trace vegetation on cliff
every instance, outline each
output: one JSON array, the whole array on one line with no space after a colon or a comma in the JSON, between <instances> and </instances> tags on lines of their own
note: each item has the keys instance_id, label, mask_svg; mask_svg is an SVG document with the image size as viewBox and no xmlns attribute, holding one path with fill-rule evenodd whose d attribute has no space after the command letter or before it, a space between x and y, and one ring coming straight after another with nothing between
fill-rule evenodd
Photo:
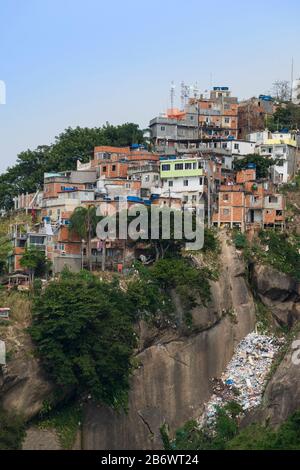
<instances>
[{"instance_id":1,"label":"vegetation on cliff","mask_svg":"<svg viewBox=\"0 0 300 470\"><path fill-rule=\"evenodd\" d=\"M0 409L0 450L16 450L20 449L25 435L25 428L24 423L21 417L11 413L7 413Z\"/></svg>"},{"instance_id":2,"label":"vegetation on cliff","mask_svg":"<svg viewBox=\"0 0 300 470\"><path fill-rule=\"evenodd\" d=\"M280 232L270 229L261 230L256 238L249 242L244 234L237 232L233 232L233 240L237 249L243 250L245 258L248 262L255 261L272 266L279 271L289 275L295 279L300 280L300 255L299 251L300 247L300 236L295 234L291 234L287 232Z\"/></svg>"},{"instance_id":3,"label":"vegetation on cliff","mask_svg":"<svg viewBox=\"0 0 300 470\"><path fill-rule=\"evenodd\" d=\"M215 424L211 427L198 428L200 427L196 421L189 421L182 427L177 430L173 439L170 439L167 425L161 426L161 435L164 447L167 450L225 450L228 442L238 434L238 419L242 412L243 411L240 405L233 401L228 403L222 408L217 409Z\"/></svg>"},{"instance_id":4,"label":"vegetation on cliff","mask_svg":"<svg viewBox=\"0 0 300 470\"><path fill-rule=\"evenodd\" d=\"M136 339L133 327L134 313L133 306L126 295L120 288L117 282L108 283L100 280L94 276L87 273L73 274L65 272L59 281L51 282L41 294L35 299L33 311L33 322L30 331L38 352L44 363L46 369L57 385L63 388L75 388L80 393L90 394L95 400L117 407L126 405L130 374L132 370L131 357L136 344Z\"/></svg>"},{"instance_id":5,"label":"vegetation on cliff","mask_svg":"<svg viewBox=\"0 0 300 470\"><path fill-rule=\"evenodd\" d=\"M161 436L165 450L273 450L300 450L300 410L292 415L276 430L270 428L259 424L252 424L244 428L239 428L239 419L241 411L235 402L230 402L222 409L218 409L215 424L211 429L205 428L200 429L196 421L190 421L176 431L174 439L170 439L168 429L165 424L161 429Z\"/></svg>"}]
</instances>

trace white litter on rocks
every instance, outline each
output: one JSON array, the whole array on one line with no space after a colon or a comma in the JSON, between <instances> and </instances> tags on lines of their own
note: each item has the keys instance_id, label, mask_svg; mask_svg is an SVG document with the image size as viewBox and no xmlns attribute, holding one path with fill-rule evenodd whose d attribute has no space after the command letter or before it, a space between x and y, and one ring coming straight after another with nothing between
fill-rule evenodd
<instances>
[{"instance_id":1,"label":"white litter on rocks","mask_svg":"<svg viewBox=\"0 0 300 470\"><path fill-rule=\"evenodd\" d=\"M205 424L210 425L214 422L216 413L216 408L224 406L228 402L233 400L241 405L244 410L247 411L259 405L261 402L263 391L266 379L275 355L279 349L281 341L273 337L258 334L253 332L247 335L238 345L233 356L221 378L212 380L213 388L213 394L210 399L205 405L203 413L199 420L199 425L202 426Z\"/></svg>"}]
</instances>

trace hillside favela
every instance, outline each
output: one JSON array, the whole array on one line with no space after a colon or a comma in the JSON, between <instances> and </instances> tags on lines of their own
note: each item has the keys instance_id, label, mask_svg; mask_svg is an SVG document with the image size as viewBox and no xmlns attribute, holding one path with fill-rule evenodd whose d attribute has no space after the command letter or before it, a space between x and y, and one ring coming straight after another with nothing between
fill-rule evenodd
<instances>
[{"instance_id":1,"label":"hillside favela","mask_svg":"<svg viewBox=\"0 0 300 470\"><path fill-rule=\"evenodd\" d=\"M169 80L153 81L153 89L160 87L163 100L141 93L138 105L123 105L121 93L116 99L124 117L110 122L104 117L91 125L78 118L75 93L69 124L64 121L64 104L55 111L56 120L63 123L56 137L47 128L48 117L41 111L32 142L28 136L35 102L20 110L25 130L8 134L10 106L14 106L14 81L1 81L0 113L8 112L0 139L17 151L12 159L0 146L2 170L0 177L0 450L110 451L101 463L134 466L125 451L149 451L158 454L154 463L169 463L168 456L182 454L198 465L204 450L300 450L300 77L300 63L289 55L287 69L280 75L268 74L268 83L256 76L253 85L248 77L247 93L239 94L234 76L224 69L212 74L203 61L199 70L180 69L181 78L174 80L169 69ZM143 108L147 121L135 117L137 108ZM93 107L93 101L85 101L86 108ZM109 99L114 100L112 82Z\"/></svg>"}]
</instances>

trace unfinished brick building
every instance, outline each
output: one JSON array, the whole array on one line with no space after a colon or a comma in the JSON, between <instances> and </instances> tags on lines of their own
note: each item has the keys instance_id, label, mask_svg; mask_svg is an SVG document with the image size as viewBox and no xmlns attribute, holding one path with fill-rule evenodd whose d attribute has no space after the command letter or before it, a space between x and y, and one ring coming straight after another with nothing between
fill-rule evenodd
<instances>
[{"instance_id":1,"label":"unfinished brick building","mask_svg":"<svg viewBox=\"0 0 300 470\"><path fill-rule=\"evenodd\" d=\"M282 229L284 226L284 220L285 200L283 195L276 192L274 185L269 180L256 180L256 170L251 168L237 172L235 182L231 182L220 187L218 201L218 209L212 218L213 225L220 227L225 226L232 228L236 227L244 231L254 227L259 228L276 227Z\"/></svg>"}]
</instances>

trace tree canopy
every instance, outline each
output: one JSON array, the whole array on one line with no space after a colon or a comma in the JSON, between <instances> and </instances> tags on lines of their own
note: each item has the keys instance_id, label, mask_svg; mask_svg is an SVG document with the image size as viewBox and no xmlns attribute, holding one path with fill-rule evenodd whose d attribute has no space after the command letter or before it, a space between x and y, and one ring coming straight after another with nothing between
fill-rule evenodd
<instances>
[{"instance_id":1,"label":"tree canopy","mask_svg":"<svg viewBox=\"0 0 300 470\"><path fill-rule=\"evenodd\" d=\"M34 247L30 247L25 249L25 251L20 261L20 265L28 270L30 275L31 280L32 282L35 276L41 277L48 274L50 269L51 263L45 255L44 251L38 249Z\"/></svg>"},{"instance_id":2,"label":"tree canopy","mask_svg":"<svg viewBox=\"0 0 300 470\"><path fill-rule=\"evenodd\" d=\"M64 388L74 388L79 392L90 394L96 400L117 407L126 404L131 368L131 358L136 342L136 338L133 327L134 307L127 296L120 288L117 282L105 282L86 272L75 274L64 272L60 280L51 282L34 302L33 324L30 331L39 353L47 370L58 386Z\"/></svg>"},{"instance_id":3,"label":"tree canopy","mask_svg":"<svg viewBox=\"0 0 300 470\"><path fill-rule=\"evenodd\" d=\"M277 109L273 115L268 118L267 125L270 131L279 131L283 129L294 130L300 129L300 106L294 104L290 102L280 104Z\"/></svg>"},{"instance_id":4,"label":"tree canopy","mask_svg":"<svg viewBox=\"0 0 300 470\"><path fill-rule=\"evenodd\" d=\"M279 159L275 160L270 157L264 156L257 154L250 154L242 158L234 161L234 169L238 171L248 168L248 164L255 164L256 168L256 176L258 179L263 178L267 178L269 173L269 168L279 162Z\"/></svg>"}]
</instances>

